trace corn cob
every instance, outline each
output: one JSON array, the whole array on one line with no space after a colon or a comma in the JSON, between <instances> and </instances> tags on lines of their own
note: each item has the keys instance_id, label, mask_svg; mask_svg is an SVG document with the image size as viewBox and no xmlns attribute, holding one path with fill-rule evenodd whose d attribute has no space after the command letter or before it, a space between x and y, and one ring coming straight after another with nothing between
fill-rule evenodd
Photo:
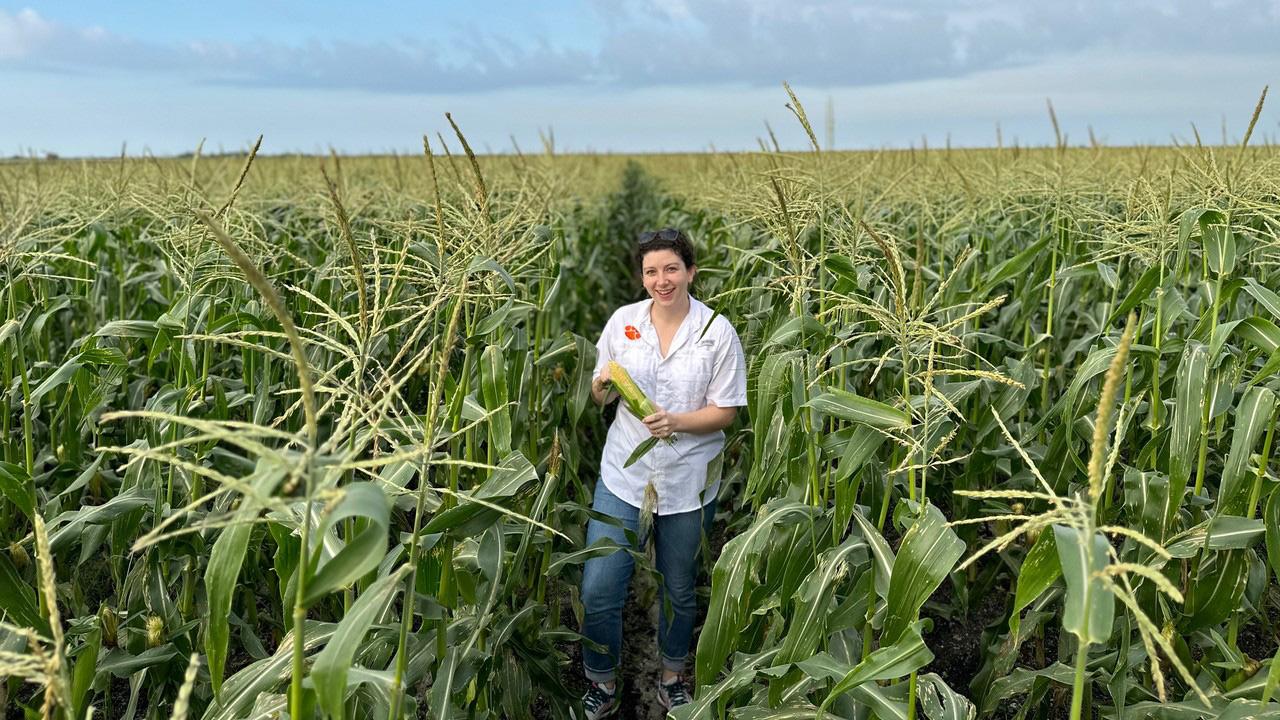
<instances>
[{"instance_id":1,"label":"corn cob","mask_svg":"<svg viewBox=\"0 0 1280 720\"><path fill-rule=\"evenodd\" d=\"M610 360L608 364L610 375L610 380L632 414L641 420L654 413L655 409L652 403L634 381L626 369L615 361Z\"/></svg>"},{"instance_id":2,"label":"corn cob","mask_svg":"<svg viewBox=\"0 0 1280 720\"><path fill-rule=\"evenodd\" d=\"M656 408L635 383L626 369L615 361L610 360L608 364L611 382L633 415L642 420L655 412ZM656 445L658 438L650 437L640 444L626 461L623 467L629 467ZM663 439L670 445L676 440L674 434Z\"/></svg>"},{"instance_id":3,"label":"corn cob","mask_svg":"<svg viewBox=\"0 0 1280 720\"><path fill-rule=\"evenodd\" d=\"M609 361L610 380L632 414L640 420L654 413L655 407L635 383L626 369L615 361ZM639 518L639 532L640 542L646 545L652 526L653 515L656 511L658 499L652 476L646 484L643 504ZM644 441L631 455L624 466L629 466L650 450L656 443L656 438L651 437Z\"/></svg>"}]
</instances>

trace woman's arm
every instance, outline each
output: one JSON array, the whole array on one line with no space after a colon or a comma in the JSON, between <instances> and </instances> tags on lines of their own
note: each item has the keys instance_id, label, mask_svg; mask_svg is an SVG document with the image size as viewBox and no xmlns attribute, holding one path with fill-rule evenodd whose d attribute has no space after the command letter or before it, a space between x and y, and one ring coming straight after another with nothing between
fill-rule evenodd
<instances>
[{"instance_id":1,"label":"woman's arm","mask_svg":"<svg viewBox=\"0 0 1280 720\"><path fill-rule=\"evenodd\" d=\"M675 433L704 434L722 430L732 423L737 413L737 407L720 407L710 404L698 410L686 413L671 413L661 409L642 420L649 429L653 436L663 438Z\"/></svg>"}]
</instances>

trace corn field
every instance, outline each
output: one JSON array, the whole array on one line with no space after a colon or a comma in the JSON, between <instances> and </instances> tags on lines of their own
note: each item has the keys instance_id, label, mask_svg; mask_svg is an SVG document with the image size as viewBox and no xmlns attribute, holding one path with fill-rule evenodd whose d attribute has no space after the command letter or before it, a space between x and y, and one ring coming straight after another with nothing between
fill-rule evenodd
<instances>
[{"instance_id":1,"label":"corn field","mask_svg":"<svg viewBox=\"0 0 1280 720\"><path fill-rule=\"evenodd\" d=\"M585 559L628 549L583 543L607 420L589 400L597 334L612 310L641 296L631 252L637 230L683 227L700 250L694 294L733 321L748 357L750 397L713 469L724 482L704 578L693 672L697 695L676 718L1280 718L1280 478L1271 459L1280 378L1280 149L1248 142L1156 148L1016 147L837 153L820 148L798 100L790 98L811 149L786 153L767 137L757 153L644 156L473 155L463 134L425 138L422 155L373 157L192 157L0 163L0 424L0 696L8 717L53 718L580 718L579 584ZM653 564L639 552L635 603L652 606ZM623 717L647 717L633 695ZM624 689L647 682L624 667Z\"/></svg>"}]
</instances>

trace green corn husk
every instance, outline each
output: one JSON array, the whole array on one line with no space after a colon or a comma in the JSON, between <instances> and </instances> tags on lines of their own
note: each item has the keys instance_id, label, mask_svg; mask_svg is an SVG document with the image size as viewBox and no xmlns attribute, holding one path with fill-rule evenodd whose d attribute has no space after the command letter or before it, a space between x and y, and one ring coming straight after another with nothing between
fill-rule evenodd
<instances>
[{"instance_id":1,"label":"green corn husk","mask_svg":"<svg viewBox=\"0 0 1280 720\"><path fill-rule=\"evenodd\" d=\"M652 403L634 382L629 373L624 367L615 361L608 362L611 382L629 409L639 420L654 413L655 408Z\"/></svg>"},{"instance_id":2,"label":"green corn husk","mask_svg":"<svg viewBox=\"0 0 1280 720\"><path fill-rule=\"evenodd\" d=\"M610 361L608 365L610 373L610 380L631 413L640 420L654 413L655 407L635 383L626 369L615 361ZM646 454L657 444L659 438L650 437L638 445L624 464L624 468L629 467ZM675 435L671 435L665 440L672 444L675 440Z\"/></svg>"}]
</instances>

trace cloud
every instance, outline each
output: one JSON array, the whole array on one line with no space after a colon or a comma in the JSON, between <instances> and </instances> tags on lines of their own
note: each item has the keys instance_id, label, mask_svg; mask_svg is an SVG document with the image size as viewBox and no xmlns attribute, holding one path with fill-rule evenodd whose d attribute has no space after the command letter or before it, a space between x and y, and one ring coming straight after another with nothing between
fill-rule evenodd
<instances>
[{"instance_id":1,"label":"cloud","mask_svg":"<svg viewBox=\"0 0 1280 720\"><path fill-rule=\"evenodd\" d=\"M1210 56L1256 57L1273 76L1280 68L1280 0L1221 0L1211 3L1171 3L1158 0L1047 2L1004 0L865 0L583 0L586 10L599 20L603 36L577 39L518 38L460 33L442 43L413 38L373 41L320 38L293 44L267 40L179 42L140 38L53 22L30 9L0 14L0 68L90 74L107 71L170 76L203 85L415 93L459 93L556 86L631 89L651 87L727 85L774 88L782 80L818 87L861 87L965 76L980 72L1031 66L1049 59L1100 52L1140 56L1191 53Z\"/></svg>"},{"instance_id":2,"label":"cloud","mask_svg":"<svg viewBox=\"0 0 1280 720\"><path fill-rule=\"evenodd\" d=\"M677 22L663 9L671 0L633 1L612 12L615 41L606 43L598 61L625 85L666 82L775 84L780 80L837 87L860 86L959 76L981 71L1030 65L1047 58L1098 50L1135 54L1182 52L1231 55L1259 53L1273 58L1272 71L1280 70L1280 21L1272 0L1227 0L1215 3L1117 2L1110 0L1079 0L1075 2L1017 2L1013 0L877 0L855 3L832 0L704 0L686 3L687 19ZM595 8L611 6L611 0L593 0Z\"/></svg>"},{"instance_id":3,"label":"cloud","mask_svg":"<svg viewBox=\"0 0 1280 720\"><path fill-rule=\"evenodd\" d=\"M47 42L54 31L54 26L41 18L34 10L24 9L12 15L0 10L0 62L22 59Z\"/></svg>"},{"instance_id":4,"label":"cloud","mask_svg":"<svg viewBox=\"0 0 1280 720\"><path fill-rule=\"evenodd\" d=\"M68 75L54 85L43 72L6 73L6 91L25 100L19 112L0 114L0 137L15 145L0 147L0 155L28 147L68 155L117 155L124 140L132 154L146 147L159 155L189 151L204 137L207 152L243 149L265 132L264 153L303 151L323 154L330 145L344 152L384 152L394 148L411 156L421 153L420 135L440 131L454 142L442 112L450 110L478 151L509 149L512 136L527 153L539 148L539 131L553 126L560 150L695 151L709 148L751 150L769 122L784 148L804 149L808 142L779 87L659 85L636 89L576 88L566 89L522 88L463 94L392 94L361 91L193 86L174 78ZM1109 144L1168 143L1172 134L1186 141L1194 121L1208 140L1217 141L1224 116L1230 141L1238 143L1258 98L1260 57L1218 57L1201 54L1128 55L1096 51L1020 67L978 72L963 77L833 89L798 84L794 87L824 139L823 108L828 98L833 103L836 144L840 149L919 146L926 135L931 146L994 145L999 121L1005 144L1052 144L1053 134L1044 101L1051 94L1063 130L1074 144L1087 143L1089 126ZM1280 107L1265 107L1253 142L1280 141Z\"/></svg>"},{"instance_id":5,"label":"cloud","mask_svg":"<svg viewBox=\"0 0 1280 720\"><path fill-rule=\"evenodd\" d=\"M235 43L215 40L181 43L142 40L93 28L77 28L49 21L30 8L12 14L0 10L0 69L90 74L113 70L136 74L177 76L205 84L250 87L351 89L387 92L471 92L505 88L565 84L589 80L593 59L581 51L557 48L543 41L520 45L500 37L458 39L454 52L411 39L374 42L316 39L295 45L262 40Z\"/></svg>"}]
</instances>

